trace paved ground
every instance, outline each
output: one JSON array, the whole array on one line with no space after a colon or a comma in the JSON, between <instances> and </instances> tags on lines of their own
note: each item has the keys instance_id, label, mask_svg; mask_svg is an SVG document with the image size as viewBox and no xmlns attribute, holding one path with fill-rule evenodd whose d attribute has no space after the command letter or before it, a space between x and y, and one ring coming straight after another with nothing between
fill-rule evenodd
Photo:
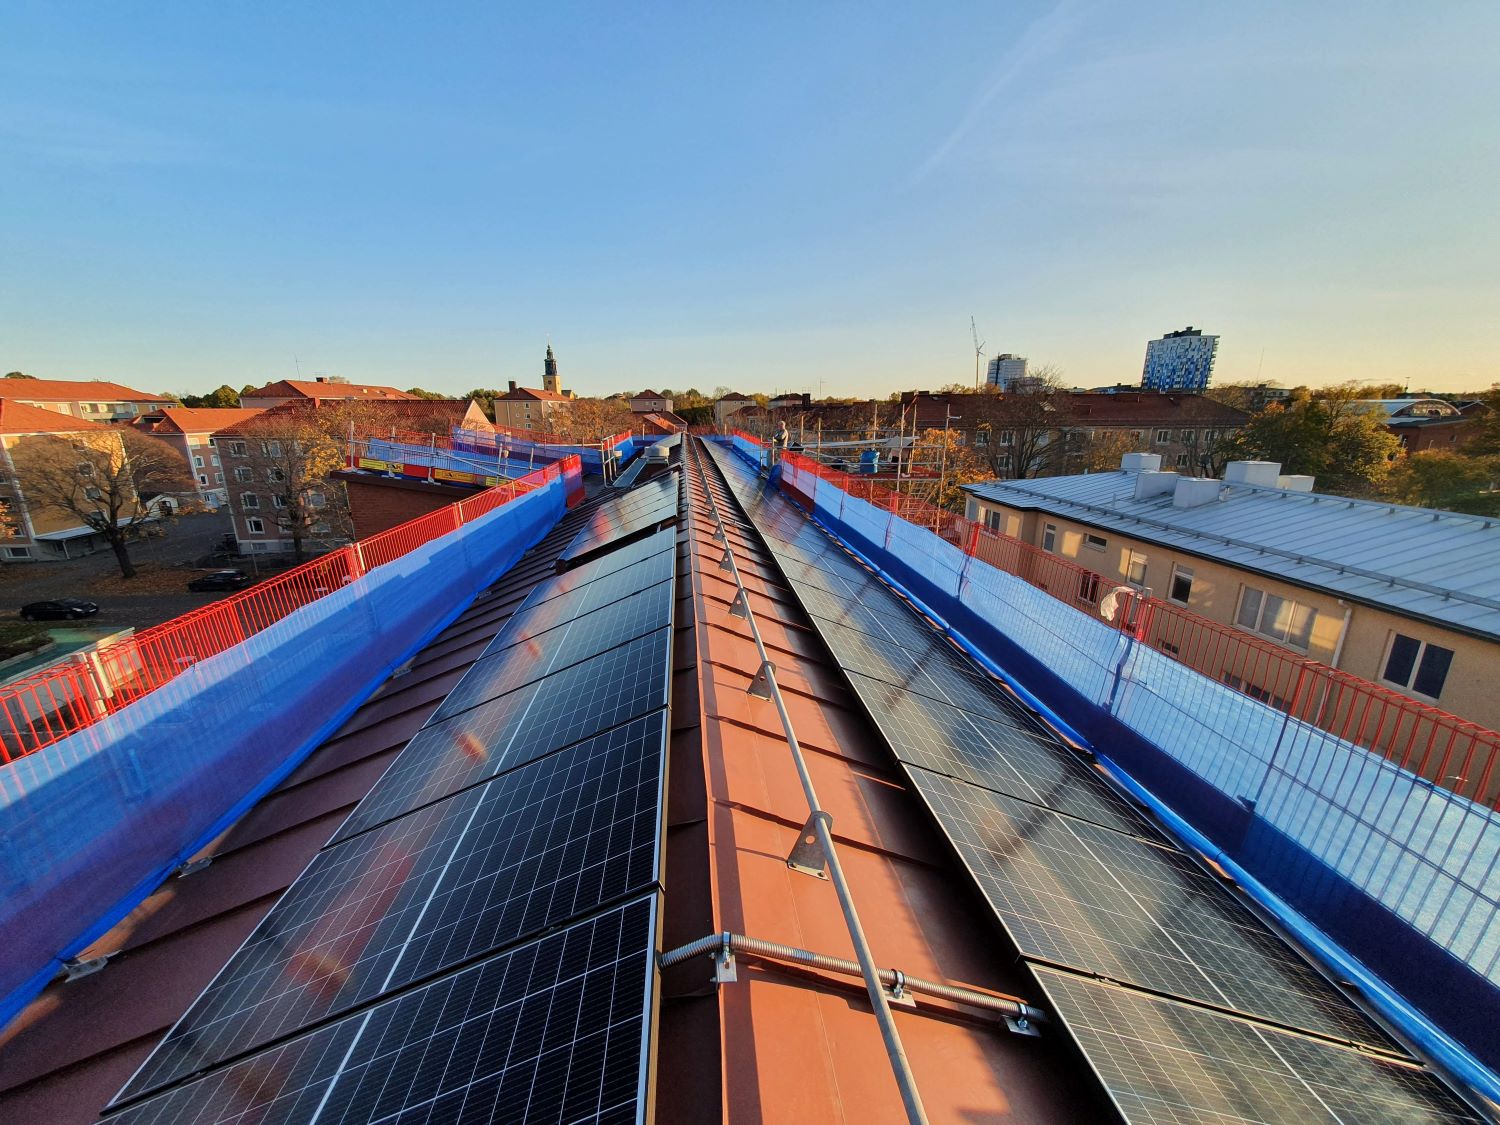
<instances>
[{"instance_id":1,"label":"paved ground","mask_svg":"<svg viewBox=\"0 0 1500 1125\"><path fill-rule=\"evenodd\" d=\"M219 546L224 535L233 528L227 510L219 512L180 516L163 537L131 544L130 554L140 574L133 580L122 580L113 552L106 550L75 560L0 565L0 618L14 615L24 603L64 596L80 596L100 604L101 613L87 621L89 625L146 628L216 600L226 595L191 593L185 589L198 563ZM238 559L223 563L254 573L250 559ZM268 572L264 560L259 560L262 577Z\"/></svg>"}]
</instances>

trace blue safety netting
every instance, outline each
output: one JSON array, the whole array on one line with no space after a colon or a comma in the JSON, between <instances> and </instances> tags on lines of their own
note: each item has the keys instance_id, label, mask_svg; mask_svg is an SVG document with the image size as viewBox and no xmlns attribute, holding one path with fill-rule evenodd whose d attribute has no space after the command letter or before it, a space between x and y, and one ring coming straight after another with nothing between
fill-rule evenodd
<instances>
[{"instance_id":1,"label":"blue safety netting","mask_svg":"<svg viewBox=\"0 0 1500 1125\"><path fill-rule=\"evenodd\" d=\"M936 617L967 649L1014 684L1062 728L1089 745L1122 780L1251 889L1264 892L1265 905L1364 988L1367 996L1426 1047L1491 1097L1500 1095L1500 918L1500 814L1419 777L1383 757L1215 681L1111 626L964 552L961 548L803 470L782 463L777 481L844 543ZM737 438L727 442L747 464L759 465L760 448Z\"/></svg>"},{"instance_id":2,"label":"blue safety netting","mask_svg":"<svg viewBox=\"0 0 1500 1125\"><path fill-rule=\"evenodd\" d=\"M461 450L451 450L386 439L361 440L355 445L358 455L378 460L460 473L511 479L526 475L532 469L525 459L502 457ZM537 467L542 467L562 458L552 458Z\"/></svg>"},{"instance_id":3,"label":"blue safety netting","mask_svg":"<svg viewBox=\"0 0 1500 1125\"><path fill-rule=\"evenodd\" d=\"M193 665L165 686L76 734L8 765L0 792L0 889L0 949L0 1026L14 1014L70 959L281 780L388 678L553 527L565 509L565 482L559 478L325 596L229 650Z\"/></svg>"},{"instance_id":4,"label":"blue safety netting","mask_svg":"<svg viewBox=\"0 0 1500 1125\"><path fill-rule=\"evenodd\" d=\"M571 455L579 455L585 475L601 475L605 452L598 443L587 445L552 444L530 441L505 434L453 428L450 440L455 451L493 461L498 458L506 463L517 467L526 466L540 468ZM608 448L614 457L617 470L642 448L655 440L626 436Z\"/></svg>"}]
</instances>

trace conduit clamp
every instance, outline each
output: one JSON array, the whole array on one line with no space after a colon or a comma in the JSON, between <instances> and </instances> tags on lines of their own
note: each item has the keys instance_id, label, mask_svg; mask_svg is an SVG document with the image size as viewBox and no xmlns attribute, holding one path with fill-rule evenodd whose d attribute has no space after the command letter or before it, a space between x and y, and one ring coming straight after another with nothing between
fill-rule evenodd
<instances>
[{"instance_id":1,"label":"conduit clamp","mask_svg":"<svg viewBox=\"0 0 1500 1125\"><path fill-rule=\"evenodd\" d=\"M720 935L720 942L714 954L714 974L712 979L715 984L733 983L737 981L737 970L732 945L733 933L726 931Z\"/></svg>"}]
</instances>

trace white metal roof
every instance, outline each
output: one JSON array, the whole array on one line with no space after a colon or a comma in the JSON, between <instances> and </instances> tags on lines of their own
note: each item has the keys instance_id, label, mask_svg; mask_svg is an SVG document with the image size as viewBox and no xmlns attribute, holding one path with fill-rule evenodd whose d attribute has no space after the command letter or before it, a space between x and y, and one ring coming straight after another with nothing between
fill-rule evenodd
<instances>
[{"instance_id":1,"label":"white metal roof","mask_svg":"<svg viewBox=\"0 0 1500 1125\"><path fill-rule=\"evenodd\" d=\"M1175 508L1170 493L1136 501L1134 472L1116 472L968 485L965 490L983 500L1047 512L1313 588L1500 641L1500 520L1284 489L1222 484L1219 501L1192 508Z\"/></svg>"}]
</instances>

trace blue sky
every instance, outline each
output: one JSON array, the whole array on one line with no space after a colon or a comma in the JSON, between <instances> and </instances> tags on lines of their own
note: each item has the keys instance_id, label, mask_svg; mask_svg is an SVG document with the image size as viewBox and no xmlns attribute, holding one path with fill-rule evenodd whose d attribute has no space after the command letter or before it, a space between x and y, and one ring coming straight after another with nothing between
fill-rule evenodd
<instances>
[{"instance_id":1,"label":"blue sky","mask_svg":"<svg viewBox=\"0 0 1500 1125\"><path fill-rule=\"evenodd\" d=\"M1146 339L1190 323L1222 335L1216 378L1322 383L1357 377L1467 390L1500 380L1500 4L905 4L628 5L31 4L8 0L0 23L0 369L185 392L316 373L445 391L537 381L549 332L569 385L586 394L657 385L871 394L972 379L971 314L992 352L1016 351L1084 386L1138 380Z\"/></svg>"}]
</instances>

